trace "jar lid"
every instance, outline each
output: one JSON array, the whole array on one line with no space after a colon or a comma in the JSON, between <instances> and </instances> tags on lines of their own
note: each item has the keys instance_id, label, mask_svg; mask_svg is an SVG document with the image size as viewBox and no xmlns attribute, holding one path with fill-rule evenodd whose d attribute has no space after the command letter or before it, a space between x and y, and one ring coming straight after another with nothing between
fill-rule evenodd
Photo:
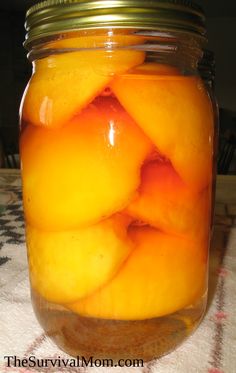
<instances>
[{"instance_id":1,"label":"jar lid","mask_svg":"<svg viewBox=\"0 0 236 373\"><path fill-rule=\"evenodd\" d=\"M26 23L25 25L27 33L25 43L26 48L30 48L30 45L42 38L68 31L104 28L132 28L146 30L154 30L179 31L191 33L204 37L206 33L205 22L205 17L201 7L187 0L86 0L46 0L31 7L26 14Z\"/></svg>"}]
</instances>

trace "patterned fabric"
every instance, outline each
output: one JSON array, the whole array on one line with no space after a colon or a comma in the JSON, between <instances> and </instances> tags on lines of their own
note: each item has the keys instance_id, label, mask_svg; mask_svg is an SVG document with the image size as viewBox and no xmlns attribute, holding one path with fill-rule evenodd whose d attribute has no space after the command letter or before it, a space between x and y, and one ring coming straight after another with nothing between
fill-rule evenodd
<instances>
[{"instance_id":1,"label":"patterned fabric","mask_svg":"<svg viewBox=\"0 0 236 373\"><path fill-rule=\"evenodd\" d=\"M139 368L99 368L95 367L81 368L31 368L7 367L3 356L15 355L21 359L27 357L34 356L38 359L57 358L70 358L61 351L48 339L36 320L31 306L30 299L26 253L24 238L24 227L19 177L18 173L0 175L0 325L0 372L20 373L37 372L48 372L111 373L170 373L236 373L236 344L235 340L236 330L236 318L235 314L236 302L236 294L235 290L236 276L236 203L218 203L216 207L215 228L210 256L209 283L209 296L207 312L202 323L195 333L183 344L176 350L170 354L158 360L152 361Z\"/></svg>"},{"instance_id":2,"label":"patterned fabric","mask_svg":"<svg viewBox=\"0 0 236 373\"><path fill-rule=\"evenodd\" d=\"M25 242L24 229L24 222L22 206L21 199L16 201L7 207L4 212L0 216L0 251L4 244L17 244ZM10 260L9 256L3 257L0 256L0 266ZM20 196L20 191L15 192L15 196Z\"/></svg>"}]
</instances>

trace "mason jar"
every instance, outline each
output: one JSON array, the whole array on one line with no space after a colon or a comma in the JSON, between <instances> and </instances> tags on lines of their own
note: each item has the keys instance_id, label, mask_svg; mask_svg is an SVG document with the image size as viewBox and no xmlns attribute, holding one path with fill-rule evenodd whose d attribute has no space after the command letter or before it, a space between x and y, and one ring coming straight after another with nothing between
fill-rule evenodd
<instances>
[{"instance_id":1,"label":"mason jar","mask_svg":"<svg viewBox=\"0 0 236 373\"><path fill-rule=\"evenodd\" d=\"M212 192L212 200L211 223L211 238L213 238L213 234L214 228L213 224L214 222L214 215L215 195L215 191L217 171L218 148L219 138L219 112L218 103L215 94L215 86L216 68L216 64L214 52L207 49L204 49L202 59L198 62L198 67L200 75L205 83L206 87L211 98L213 108L214 124L213 147L213 169Z\"/></svg>"},{"instance_id":2,"label":"mason jar","mask_svg":"<svg viewBox=\"0 0 236 373\"><path fill-rule=\"evenodd\" d=\"M200 73L200 74L202 78L210 88L214 91L215 85L216 67L215 56L213 52L210 50L207 49L203 50L203 55L201 60L199 61L198 66Z\"/></svg>"},{"instance_id":3,"label":"mason jar","mask_svg":"<svg viewBox=\"0 0 236 373\"><path fill-rule=\"evenodd\" d=\"M207 298L208 255L212 205L212 188L214 176L214 117L211 97L197 70L206 44L205 18L202 10L197 6L184 0L154 1L129 0L111 1L48 0L31 8L26 17L27 34L25 46L29 51L28 57L33 64L33 73L23 97L20 111L21 119L21 131L20 144L25 222L32 301L37 318L49 337L63 350L74 356L113 358L139 358L147 361L170 352L195 330L203 316Z\"/></svg>"}]
</instances>

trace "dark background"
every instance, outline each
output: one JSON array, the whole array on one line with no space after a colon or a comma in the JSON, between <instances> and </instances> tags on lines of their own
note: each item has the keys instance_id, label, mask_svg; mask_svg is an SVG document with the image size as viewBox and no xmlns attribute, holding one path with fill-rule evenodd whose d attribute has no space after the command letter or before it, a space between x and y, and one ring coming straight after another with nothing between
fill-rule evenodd
<instances>
[{"instance_id":1,"label":"dark background","mask_svg":"<svg viewBox=\"0 0 236 373\"><path fill-rule=\"evenodd\" d=\"M30 76L31 68L26 58L26 52L22 46L25 32L24 27L25 10L38 1L26 0L0 0L0 40L1 44L0 67L0 134L8 143L13 142L17 142L18 112L21 97L24 89ZM223 108L224 116L236 124L235 120L236 116L236 13L236 0L196 0L195 2L201 5L205 10L207 16L207 20L209 41L209 49L215 52L216 62L216 93L220 109Z\"/></svg>"}]
</instances>

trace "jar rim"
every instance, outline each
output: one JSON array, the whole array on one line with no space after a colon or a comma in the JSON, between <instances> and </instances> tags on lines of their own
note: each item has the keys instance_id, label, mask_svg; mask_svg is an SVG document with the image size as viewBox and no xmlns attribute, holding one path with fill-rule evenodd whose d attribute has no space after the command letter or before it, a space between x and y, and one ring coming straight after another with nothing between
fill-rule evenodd
<instances>
[{"instance_id":1,"label":"jar rim","mask_svg":"<svg viewBox=\"0 0 236 373\"><path fill-rule=\"evenodd\" d=\"M203 11L199 5L187 0L146 0L145 2L142 0L47 0L34 5L27 11L25 27L27 32L24 45L28 50L35 43L43 38L67 32L78 30L101 29L115 28L136 29L159 31L179 31L194 34L205 39L206 31L205 16Z\"/></svg>"}]
</instances>

